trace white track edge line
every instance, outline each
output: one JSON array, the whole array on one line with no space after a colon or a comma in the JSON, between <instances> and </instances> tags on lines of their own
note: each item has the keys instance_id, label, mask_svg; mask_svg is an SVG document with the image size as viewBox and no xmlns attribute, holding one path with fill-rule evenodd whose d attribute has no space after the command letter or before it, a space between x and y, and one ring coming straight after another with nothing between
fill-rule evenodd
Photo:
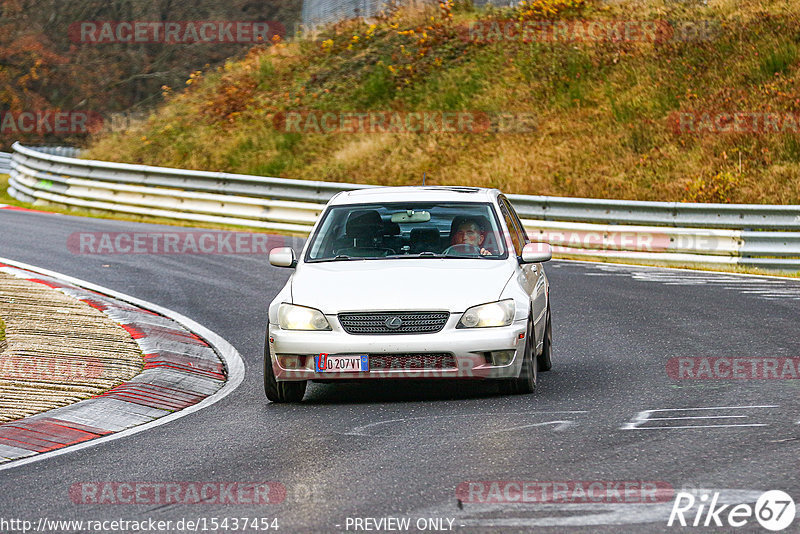
<instances>
[{"instance_id":1,"label":"white track edge line","mask_svg":"<svg viewBox=\"0 0 800 534\"><path fill-rule=\"evenodd\" d=\"M682 272L699 273L722 276L729 275L731 276L752 277L774 279L792 282L800 282L800 278L773 275L744 273L688 268L632 264L626 263L570 259L553 257L551 261L558 262L568 262L589 264L594 266L601 265L608 265L632 268L642 268Z\"/></svg>"},{"instance_id":2,"label":"white track edge line","mask_svg":"<svg viewBox=\"0 0 800 534\"><path fill-rule=\"evenodd\" d=\"M0 471L6 470L64 454L80 450L125 437L165 424L210 406L221 400L234 391L242 383L245 373L244 361L238 351L222 337L191 319L164 307L76 278L21 262L0 257L0 262L16 267L62 280L87 289L97 291L163 315L181 324L202 337L211 344L213 348L225 363L228 373L228 378L223 387L198 403L154 420L122 431L73 445L0 464Z\"/></svg>"}]
</instances>

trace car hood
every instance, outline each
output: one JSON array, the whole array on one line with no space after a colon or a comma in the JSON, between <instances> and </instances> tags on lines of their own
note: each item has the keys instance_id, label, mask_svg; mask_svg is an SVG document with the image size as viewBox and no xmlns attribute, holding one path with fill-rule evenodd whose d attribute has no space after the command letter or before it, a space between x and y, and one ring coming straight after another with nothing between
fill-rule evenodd
<instances>
[{"instance_id":1,"label":"car hood","mask_svg":"<svg viewBox=\"0 0 800 534\"><path fill-rule=\"evenodd\" d=\"M364 260L299 264L293 276L291 286L293 303L319 309L326 314L353 311L447 310L457 313L477 304L498 300L503 289L515 270L509 261L478 259L430 259Z\"/></svg>"}]
</instances>

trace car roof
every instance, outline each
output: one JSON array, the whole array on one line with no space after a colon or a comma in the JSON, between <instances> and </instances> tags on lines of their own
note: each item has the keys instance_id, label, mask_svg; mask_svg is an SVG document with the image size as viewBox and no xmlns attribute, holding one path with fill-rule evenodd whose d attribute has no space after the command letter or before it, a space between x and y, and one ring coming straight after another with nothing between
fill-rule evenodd
<instances>
[{"instance_id":1,"label":"car roof","mask_svg":"<svg viewBox=\"0 0 800 534\"><path fill-rule=\"evenodd\" d=\"M374 187L342 192L331 198L330 205L337 205L395 202L409 201L434 202L450 201L455 202L478 202L483 203L492 202L501 192L497 189L461 186L402 186L400 187Z\"/></svg>"}]
</instances>

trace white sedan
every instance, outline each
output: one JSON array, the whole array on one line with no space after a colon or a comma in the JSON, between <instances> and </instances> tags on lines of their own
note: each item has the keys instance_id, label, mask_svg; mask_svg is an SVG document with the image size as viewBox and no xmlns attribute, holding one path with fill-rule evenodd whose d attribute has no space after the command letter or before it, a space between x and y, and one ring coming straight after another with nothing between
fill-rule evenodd
<instances>
[{"instance_id":1,"label":"white sedan","mask_svg":"<svg viewBox=\"0 0 800 534\"><path fill-rule=\"evenodd\" d=\"M423 186L372 188L340 193L330 200L298 258L291 248L272 249L269 263L295 271L270 305L264 357L264 382L266 395L272 402L298 402L303 398L308 380L401 379L497 379L504 393L533 393L539 372L551 368L551 328L549 284L541 263L552 258L548 243L531 243L512 205L499 190L465 187Z\"/></svg>"}]
</instances>

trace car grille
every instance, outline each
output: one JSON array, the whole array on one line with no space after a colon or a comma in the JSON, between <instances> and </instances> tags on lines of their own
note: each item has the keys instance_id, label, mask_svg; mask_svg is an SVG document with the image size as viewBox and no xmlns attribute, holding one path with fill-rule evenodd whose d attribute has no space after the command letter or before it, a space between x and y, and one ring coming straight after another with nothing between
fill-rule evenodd
<instances>
[{"instance_id":1,"label":"car grille","mask_svg":"<svg viewBox=\"0 0 800 534\"><path fill-rule=\"evenodd\" d=\"M442 330L449 316L448 312L377 312L373 313L342 313L337 316L345 332L352 334L410 334L433 333ZM398 317L402 322L401 327L393 329L386 325L387 319Z\"/></svg>"},{"instance_id":2,"label":"car grille","mask_svg":"<svg viewBox=\"0 0 800 534\"><path fill-rule=\"evenodd\" d=\"M369 355L369 366L370 370L419 369L437 369L456 368L456 362L453 354L445 353L421 353L419 354L373 354Z\"/></svg>"}]
</instances>

